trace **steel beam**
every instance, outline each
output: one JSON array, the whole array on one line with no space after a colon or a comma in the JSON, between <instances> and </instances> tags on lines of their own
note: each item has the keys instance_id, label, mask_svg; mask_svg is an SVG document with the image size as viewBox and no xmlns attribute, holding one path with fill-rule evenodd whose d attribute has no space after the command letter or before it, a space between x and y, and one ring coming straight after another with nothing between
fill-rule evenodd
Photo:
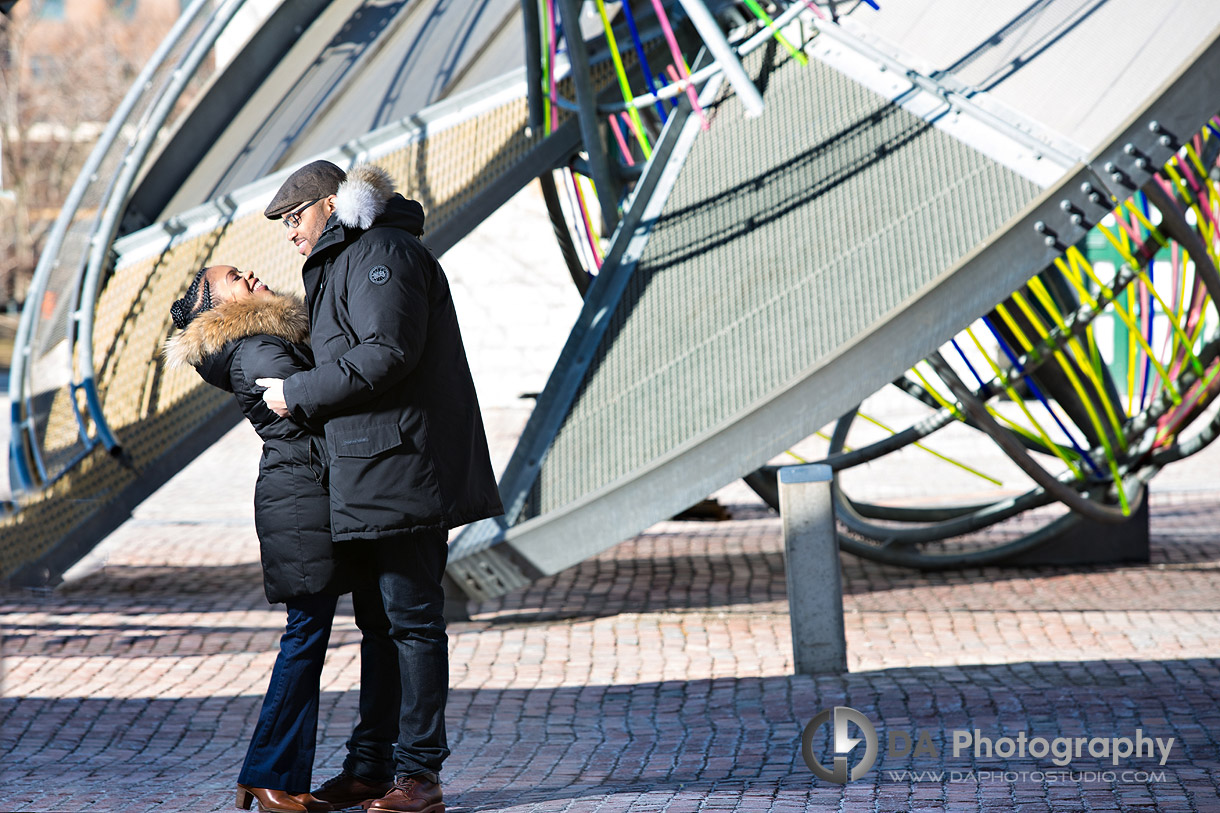
<instances>
[{"instance_id":1,"label":"steel beam","mask_svg":"<svg viewBox=\"0 0 1220 813\"><path fill-rule=\"evenodd\" d=\"M597 94L592 82L589 57L580 23L581 0L559 0L562 27L567 45L571 74L576 94L578 120L594 181L603 222L603 233L611 233L618 222L618 190L601 132L600 119L597 110Z\"/></svg>"}]
</instances>

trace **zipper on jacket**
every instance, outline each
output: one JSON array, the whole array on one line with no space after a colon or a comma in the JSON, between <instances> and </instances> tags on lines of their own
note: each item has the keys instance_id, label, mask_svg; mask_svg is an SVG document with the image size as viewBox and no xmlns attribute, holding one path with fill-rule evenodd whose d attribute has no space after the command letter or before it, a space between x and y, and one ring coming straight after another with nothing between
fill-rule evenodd
<instances>
[{"instance_id":1,"label":"zipper on jacket","mask_svg":"<svg viewBox=\"0 0 1220 813\"><path fill-rule=\"evenodd\" d=\"M314 444L317 439L315 435L309 435L307 445L307 465L317 484L325 487L326 471L325 463L321 451L318 452L318 461L321 468L321 472L315 469L313 464L314 458Z\"/></svg>"}]
</instances>

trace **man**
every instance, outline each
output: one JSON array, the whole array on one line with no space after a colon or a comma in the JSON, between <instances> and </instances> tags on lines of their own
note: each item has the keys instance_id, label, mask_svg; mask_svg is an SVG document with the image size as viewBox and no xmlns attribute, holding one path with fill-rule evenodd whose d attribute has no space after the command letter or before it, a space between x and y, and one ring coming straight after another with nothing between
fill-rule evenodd
<instances>
[{"instance_id":1,"label":"man","mask_svg":"<svg viewBox=\"0 0 1220 813\"><path fill-rule=\"evenodd\" d=\"M371 800L370 811L444 812L438 773L449 750L443 720L449 679L441 581L447 558L447 529L502 513L482 421L446 277L436 259L420 241L424 219L421 205L394 192L389 175L374 166L360 166L347 173L327 161L315 161L290 174L264 212L269 219L283 218L291 242L304 257L303 275L316 368L284 379L260 379L266 404L275 412L299 420L324 420L334 543L357 546L377 584L352 593L356 620L363 633L360 712L342 772L312 794L331 810Z\"/></svg>"}]
</instances>

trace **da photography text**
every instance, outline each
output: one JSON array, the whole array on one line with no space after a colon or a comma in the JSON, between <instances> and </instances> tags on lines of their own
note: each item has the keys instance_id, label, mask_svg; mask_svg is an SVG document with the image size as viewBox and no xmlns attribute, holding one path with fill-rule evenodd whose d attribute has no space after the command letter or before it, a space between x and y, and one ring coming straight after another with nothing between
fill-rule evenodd
<instances>
[{"instance_id":1,"label":"da photography text","mask_svg":"<svg viewBox=\"0 0 1220 813\"><path fill-rule=\"evenodd\" d=\"M1123 760L1157 758L1163 767L1170 756L1175 738L1147 737L1141 728L1136 728L1134 737L1053 737L1029 737L1027 732L1021 731L1014 737L986 738L979 729L952 731L952 757L957 758L964 756L975 759L1024 758L1049 759L1055 766L1066 767L1074 760L1084 758L1109 759L1115 767ZM910 733L900 730L887 731L886 757L940 757L940 750L926 729L917 730L914 741Z\"/></svg>"},{"instance_id":2,"label":"da photography text","mask_svg":"<svg viewBox=\"0 0 1220 813\"><path fill-rule=\"evenodd\" d=\"M1133 736L1111 737L1041 737L1020 730L1015 736L988 737L979 729L957 729L948 731L952 758L974 760L1026 758L1045 760L1060 768L1067 768L1077 759L1106 759L1116 766L1129 759L1155 759L1163 767L1171 755L1175 739L1147 736L1142 728L1136 728ZM802 738L802 755L808 767L821 780L842 784L861 778L873 768L880 751L880 740L876 728L866 715L851 707L837 706L819 713L805 727ZM895 729L885 732L885 757L941 760L941 748L928 729L907 730ZM816 752L814 747L819 731L825 726L830 726L832 752L828 754Z\"/></svg>"}]
</instances>

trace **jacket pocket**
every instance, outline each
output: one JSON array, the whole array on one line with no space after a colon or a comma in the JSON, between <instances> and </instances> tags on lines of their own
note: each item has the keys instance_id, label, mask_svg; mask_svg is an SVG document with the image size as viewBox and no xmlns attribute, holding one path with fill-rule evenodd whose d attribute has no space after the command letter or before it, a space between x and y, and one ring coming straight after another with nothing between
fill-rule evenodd
<instances>
[{"instance_id":1,"label":"jacket pocket","mask_svg":"<svg viewBox=\"0 0 1220 813\"><path fill-rule=\"evenodd\" d=\"M336 333L322 343L322 348L317 354L317 364L333 362L341 357L351 349L352 345L347 336L342 333Z\"/></svg>"},{"instance_id":2,"label":"jacket pocket","mask_svg":"<svg viewBox=\"0 0 1220 813\"><path fill-rule=\"evenodd\" d=\"M401 428L395 423L354 427L328 427L327 438L330 454L335 457L362 458L370 458L402 445Z\"/></svg>"}]
</instances>

